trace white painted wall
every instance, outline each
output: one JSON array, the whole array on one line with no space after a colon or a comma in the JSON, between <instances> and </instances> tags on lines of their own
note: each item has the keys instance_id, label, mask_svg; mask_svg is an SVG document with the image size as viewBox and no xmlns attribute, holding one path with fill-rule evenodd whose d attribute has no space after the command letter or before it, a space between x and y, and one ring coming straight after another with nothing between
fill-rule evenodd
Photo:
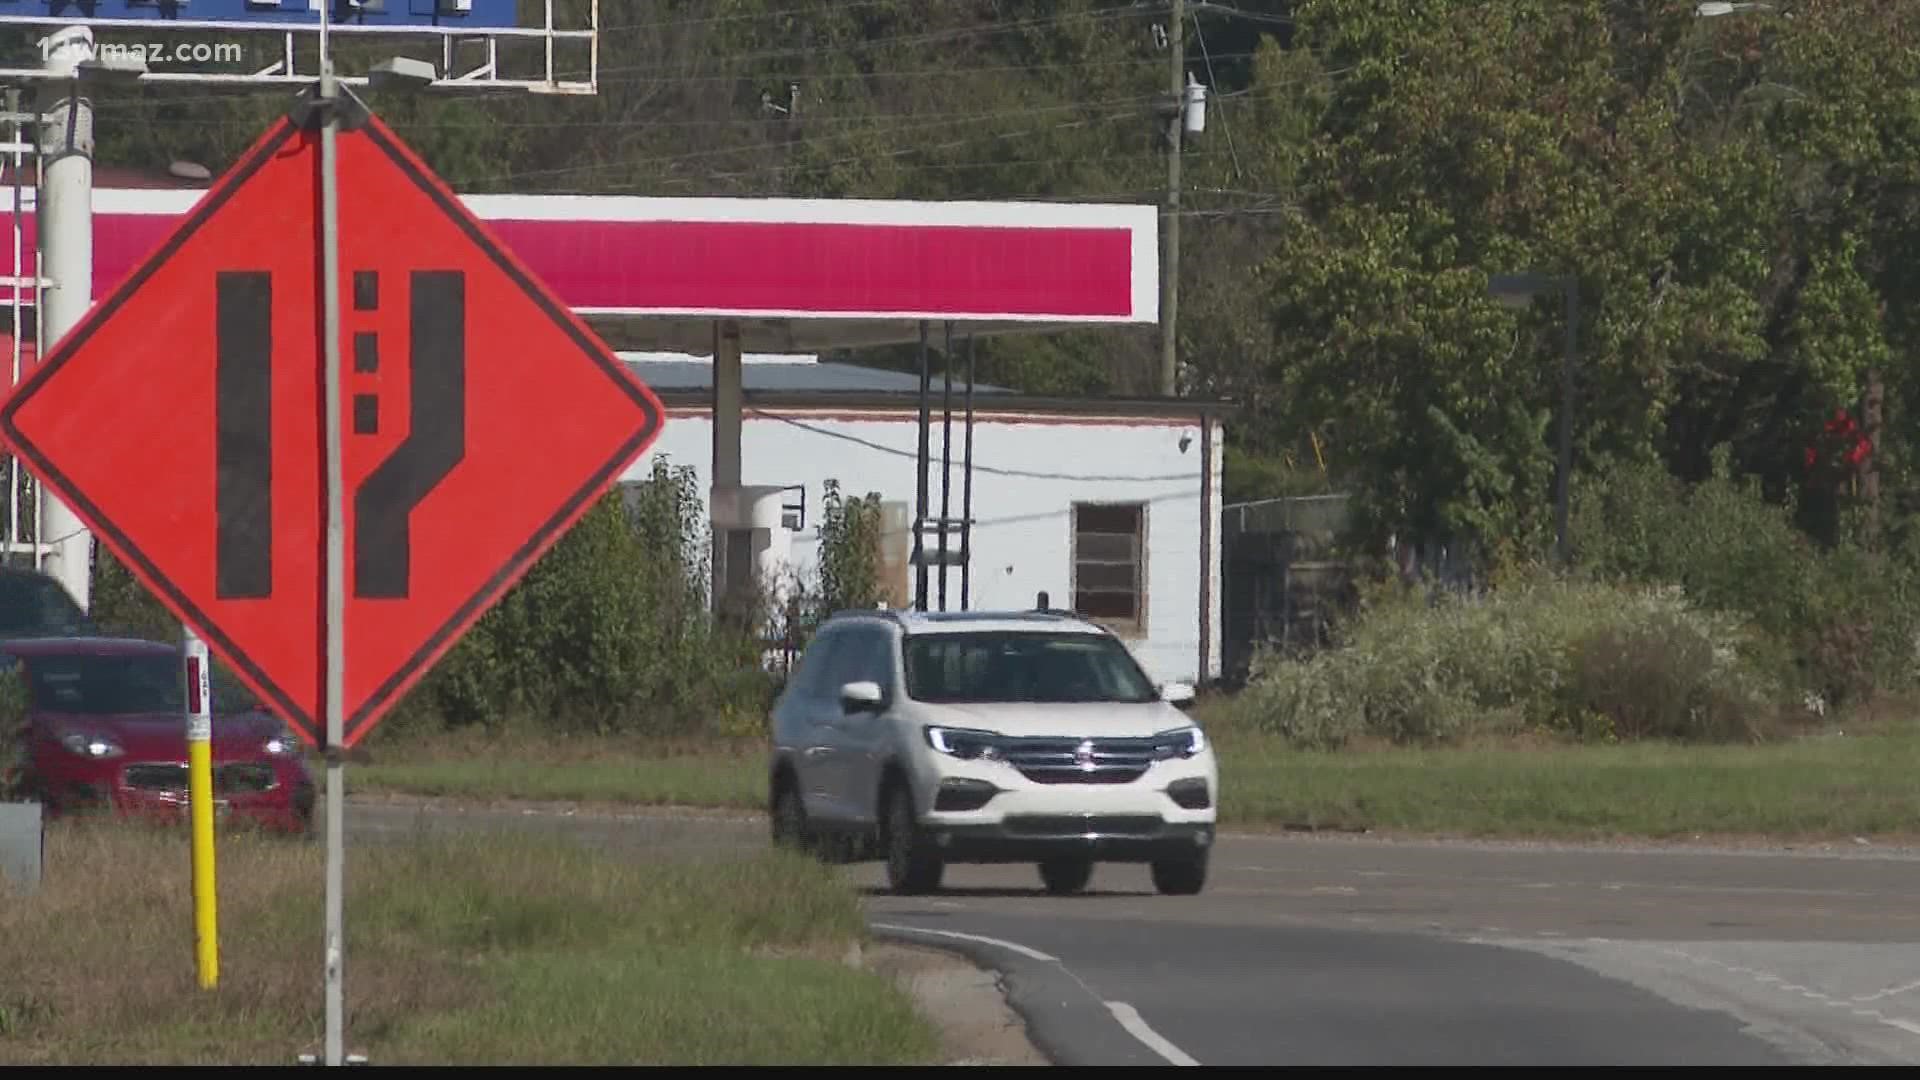
<instances>
[{"instance_id":1,"label":"white painted wall","mask_svg":"<svg viewBox=\"0 0 1920 1080\"><path fill-rule=\"evenodd\" d=\"M1199 664L1201 434L1199 420L1049 416L987 416L976 411L972 607L1027 609L1045 589L1056 607L1071 604L1071 504L1077 501L1146 502L1147 633L1131 647L1157 680L1193 680ZM749 485L807 485L808 522L792 540L795 568L807 573L816 558L818 521L825 480L834 479L848 498L872 492L913 505L916 494L917 416L913 413L787 411L771 414L750 410L743 423L743 483ZM695 469L704 499L712 448L711 424L704 412L675 409L651 450L625 476L643 480L657 457ZM1215 520L1210 558L1209 678L1219 674L1221 622L1219 504L1221 427L1215 423L1211 474ZM952 430L951 518L962 516L964 426L956 414ZM940 516L942 427L937 411L932 419L929 515ZM959 610L959 568L949 568L948 608ZM938 568L930 568L929 607L937 608Z\"/></svg>"}]
</instances>

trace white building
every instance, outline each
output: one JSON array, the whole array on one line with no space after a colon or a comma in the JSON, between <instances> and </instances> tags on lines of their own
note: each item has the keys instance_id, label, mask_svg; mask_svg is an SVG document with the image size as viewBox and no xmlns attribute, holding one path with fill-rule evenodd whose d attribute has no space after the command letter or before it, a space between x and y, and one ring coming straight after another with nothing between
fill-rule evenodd
<instances>
[{"instance_id":1,"label":"white building","mask_svg":"<svg viewBox=\"0 0 1920 1080\"><path fill-rule=\"evenodd\" d=\"M1127 639L1156 680L1211 680L1220 673L1221 603L1219 509L1222 438L1218 405L1201 401L1042 399L977 385L974 397L971 566L965 583L967 608L1032 608L1043 591L1051 605L1098 617ZM778 489L769 504L806 508L798 530L771 529L772 555L806 576L815 562L824 483L836 480L844 498L877 493L886 505L888 582L900 607L913 604L916 574L908 556L917 490L919 376L793 357L747 356L743 368L742 484ZM662 354L621 354L668 408L669 418L655 444L624 479L644 480L659 458L693 469L704 494L712 454L711 365L706 359ZM965 478L964 386L954 384L947 518L962 519ZM934 375L930 397L928 517L942 517L942 379ZM962 569L947 569L946 609L962 608ZM927 607L940 610L940 567L930 565Z\"/></svg>"}]
</instances>

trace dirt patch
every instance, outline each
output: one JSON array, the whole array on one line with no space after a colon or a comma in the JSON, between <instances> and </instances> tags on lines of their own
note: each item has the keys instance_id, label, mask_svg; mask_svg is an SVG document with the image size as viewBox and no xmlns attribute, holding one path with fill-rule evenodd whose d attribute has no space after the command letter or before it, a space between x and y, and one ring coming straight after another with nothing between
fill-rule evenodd
<instances>
[{"instance_id":1,"label":"dirt patch","mask_svg":"<svg viewBox=\"0 0 1920 1080\"><path fill-rule=\"evenodd\" d=\"M847 963L890 979L912 997L920 1010L940 1031L944 1064L971 1066L1045 1066L1051 1064L1029 1040L1023 1020L1008 1006L997 976L956 955L941 950L886 942L871 942L849 953Z\"/></svg>"}]
</instances>

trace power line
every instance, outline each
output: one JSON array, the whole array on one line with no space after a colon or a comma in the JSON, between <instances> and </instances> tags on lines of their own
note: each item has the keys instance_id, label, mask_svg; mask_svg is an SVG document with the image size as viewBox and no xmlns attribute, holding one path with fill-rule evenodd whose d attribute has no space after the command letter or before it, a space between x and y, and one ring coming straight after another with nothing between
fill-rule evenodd
<instances>
[{"instance_id":1,"label":"power line","mask_svg":"<svg viewBox=\"0 0 1920 1080\"><path fill-rule=\"evenodd\" d=\"M814 167L824 167L927 153L976 145L977 139L963 138L935 144L903 147L877 153L864 153L821 162L808 163ZM1138 111L1129 110L1100 117L1063 122L1049 126L1015 131L988 133L985 138L1005 138L1027 135L1039 131L1057 131L1138 116ZM676 178L663 182L685 184L696 180L735 179L756 175L765 170L756 168L729 172L708 173L700 177ZM1112 156L1124 157L1124 153Z\"/></svg>"},{"instance_id":2,"label":"power line","mask_svg":"<svg viewBox=\"0 0 1920 1080\"><path fill-rule=\"evenodd\" d=\"M919 162L898 166L897 172L910 174L1004 167L1055 164L1088 164L1084 158L1053 157L1049 158L989 160L948 163L944 162ZM740 170L731 172L706 174L696 177L677 178L661 181L663 185L683 186L701 181L744 179L755 175L764 170ZM1160 189L1139 188L1123 192L1078 192L1056 198L1066 201L1077 201L1094 198L1106 198L1121 194L1140 195L1154 192ZM1137 161L1155 156L1157 151L1142 150L1109 155L1101 161ZM1040 197L1021 192L995 191L989 197L997 199L1032 200ZM1217 156L1219 151L1198 152L1193 156ZM827 164L843 164L849 162L841 161ZM900 151L902 155L912 151Z\"/></svg>"},{"instance_id":3,"label":"power line","mask_svg":"<svg viewBox=\"0 0 1920 1080\"><path fill-rule=\"evenodd\" d=\"M664 30L685 27L778 18L797 14L828 15L848 10L874 7L895 2L895 0L838 0L832 5L806 8L787 8L759 12L659 22L642 22L604 25L600 27L601 33L637 29Z\"/></svg>"},{"instance_id":4,"label":"power line","mask_svg":"<svg viewBox=\"0 0 1920 1080\"><path fill-rule=\"evenodd\" d=\"M1217 87L1219 83L1213 64L1213 60L1208 50L1201 25L1202 19L1194 18L1196 37L1200 46L1211 86ZM1222 131L1227 141L1229 153L1232 157L1235 177L1241 175L1241 166L1235 150L1229 126L1226 121L1226 109L1222 108L1219 111ZM1211 5L1202 4L1203 9Z\"/></svg>"},{"instance_id":5,"label":"power line","mask_svg":"<svg viewBox=\"0 0 1920 1080\"><path fill-rule=\"evenodd\" d=\"M1126 59L1033 64L965 65L941 68L924 68L888 71L799 73L790 77L807 83L909 79L1116 67L1137 67L1163 63L1159 58L1134 58ZM142 88L148 92L169 95L133 98L109 97L95 102L96 112L132 113L159 107L257 99L258 90L221 93L171 94L171 87L156 85ZM601 80L602 87L650 84L752 83L788 77L783 75L741 72L713 75L664 75L642 78ZM510 126L543 127L585 127L620 124L624 121L513 121ZM521 104L520 97L460 98L462 108L481 107L497 102ZM1219 60L1253 58L1252 51L1213 54ZM735 121L676 121L669 124L731 123ZM813 124L836 118L811 115L806 122ZM744 124L766 122L756 118L737 121ZM587 73L582 70L569 76L584 79Z\"/></svg>"},{"instance_id":6,"label":"power line","mask_svg":"<svg viewBox=\"0 0 1920 1080\"><path fill-rule=\"evenodd\" d=\"M791 57L801 58L837 55L903 46L941 43L968 37L1038 27L1077 20L1103 21L1144 15L1141 9L1130 7L1095 11L1073 12L916 33L879 36L837 46L815 44L731 54L724 59L734 63ZM598 73L601 85L648 84L666 82L747 81L757 78L783 77L776 73L658 76L658 61L628 66L599 66ZM982 72L1139 65L1159 62L1153 58L1036 64L984 65L974 69ZM918 72L876 73L802 73L808 81L840 79L906 78L945 74L961 69L926 69ZM692 25L767 17L755 14L717 17L656 24L637 23L601 28L602 49L606 48L605 36L610 30L660 26ZM248 94L246 90L229 94L202 94L163 99L169 103L222 100ZM871 6L881 0L854 1L837 7ZM639 72L635 79L610 79L605 76ZM506 46L530 50L535 46L528 42L512 42ZM585 79L585 69L564 73L571 78Z\"/></svg>"},{"instance_id":7,"label":"power line","mask_svg":"<svg viewBox=\"0 0 1920 1080\"><path fill-rule=\"evenodd\" d=\"M982 139L995 139L1046 131L1057 131L1141 115L1137 109L1124 109L1101 116L1043 126L1029 126L1010 131L988 132L969 138L862 153L810 164L812 168L957 148ZM764 144L752 143L662 157L583 163L550 169L513 171L484 178L486 182L499 182L536 177L554 177L636 165L671 165L693 160L765 149ZM957 126L986 119L1114 105L1136 105L1157 99L1158 94L1150 94L1094 102L983 113L971 120L931 126ZM815 137L804 135L795 142L813 145L854 136L879 136L926 131L929 124L909 124L893 128L852 130ZM668 179L666 183L686 184L702 179L733 179L760 174L762 167ZM1251 91L1227 93L1223 98L1243 96Z\"/></svg>"},{"instance_id":8,"label":"power line","mask_svg":"<svg viewBox=\"0 0 1920 1080\"><path fill-rule=\"evenodd\" d=\"M765 117L689 120L654 120L610 119L554 122L491 120L484 122L399 121L393 123L444 130L545 129L624 129L638 131L662 128L759 127L783 122ZM981 111L929 112L887 110L834 116L814 114L806 117L805 127L865 124L875 120L954 121L1027 114L1035 110L1024 107ZM219 127L255 126L252 122L236 118L205 120L188 117L155 117L141 122L164 126ZM1098 100L1039 107L1052 110L1097 106L1108 102ZM1139 101L1140 97L1109 99L1109 101Z\"/></svg>"},{"instance_id":9,"label":"power line","mask_svg":"<svg viewBox=\"0 0 1920 1080\"><path fill-rule=\"evenodd\" d=\"M1185 482L1193 479L1190 471L1164 475L1090 474L1060 473L988 466L975 462L974 472L1006 477L1091 483L1168 483ZM755 415L783 423L828 438L847 442L888 455L916 459L917 451L901 449L845 432L840 432L778 413L749 406L747 410ZM976 413L980 412L980 403L993 401L990 397L976 397Z\"/></svg>"},{"instance_id":10,"label":"power line","mask_svg":"<svg viewBox=\"0 0 1920 1080\"><path fill-rule=\"evenodd\" d=\"M982 114L972 119L931 125L911 124L879 129L857 129L814 136L803 135L797 142L815 145L855 136L881 136L923 131L930 127L959 126L988 119L1081 109L1102 105L1137 104L1154 99L1155 95L1140 95L1100 102L1003 110ZM541 176L561 176L619 165L647 164L670 165L689 161L765 149L761 143L727 146L665 157L647 158L617 162L596 162L538 170L528 170L499 174L490 179L505 180ZM1133 110L1114 115L1136 115ZM965 145L964 141L948 145ZM911 150L931 149L923 146Z\"/></svg>"},{"instance_id":11,"label":"power line","mask_svg":"<svg viewBox=\"0 0 1920 1080\"><path fill-rule=\"evenodd\" d=\"M816 55L830 53L847 53L902 46L939 43L973 36L1026 29L1072 20L1105 21L1114 19L1141 17L1142 10L1129 7L1096 12L1076 12L990 23L986 25L864 39L846 46L834 47L811 45L736 54L727 57L732 61L747 61L773 59L799 55ZM649 69L645 67L615 67L601 67L601 74L608 74Z\"/></svg>"}]
</instances>

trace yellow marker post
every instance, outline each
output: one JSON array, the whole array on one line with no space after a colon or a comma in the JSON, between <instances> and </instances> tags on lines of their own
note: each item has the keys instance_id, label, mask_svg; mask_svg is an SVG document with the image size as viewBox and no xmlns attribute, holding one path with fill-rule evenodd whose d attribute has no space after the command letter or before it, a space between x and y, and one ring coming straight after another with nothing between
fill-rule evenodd
<instances>
[{"instance_id":1,"label":"yellow marker post","mask_svg":"<svg viewBox=\"0 0 1920 1080\"><path fill-rule=\"evenodd\" d=\"M189 628L184 633L187 716L189 792L192 841L192 888L194 905L196 966L201 989L214 989L218 978L218 950L215 879L214 814L211 768L211 745L210 685L207 650L204 642Z\"/></svg>"}]
</instances>

